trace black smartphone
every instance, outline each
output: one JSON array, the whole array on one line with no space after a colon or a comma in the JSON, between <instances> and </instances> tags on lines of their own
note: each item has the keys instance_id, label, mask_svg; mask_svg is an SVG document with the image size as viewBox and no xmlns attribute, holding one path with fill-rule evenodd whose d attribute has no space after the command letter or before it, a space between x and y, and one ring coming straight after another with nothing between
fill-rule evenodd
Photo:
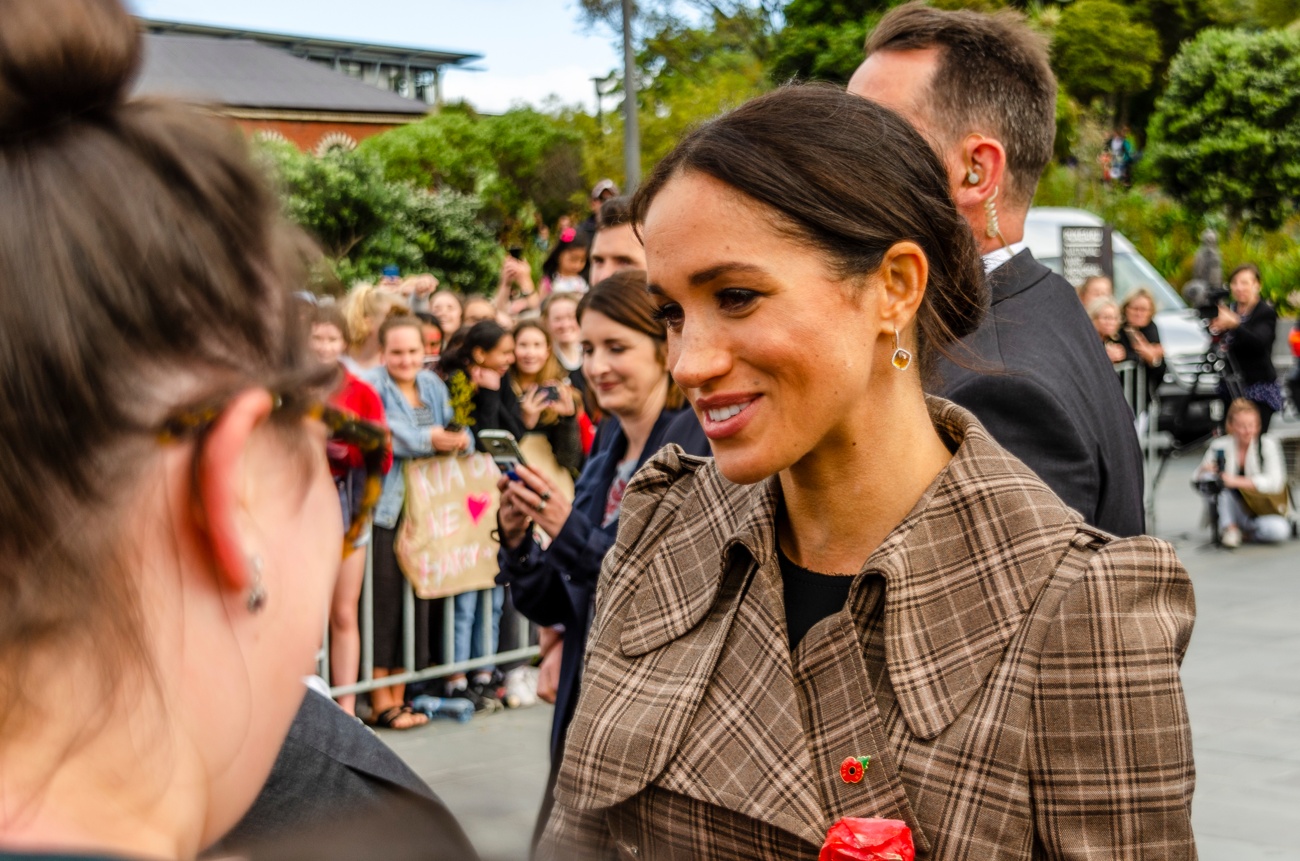
<instances>
[{"instance_id":1,"label":"black smartphone","mask_svg":"<svg viewBox=\"0 0 1300 861\"><path fill-rule=\"evenodd\" d=\"M513 246L508 248L508 255L518 260L523 260L523 248L518 246Z\"/></svg>"},{"instance_id":2,"label":"black smartphone","mask_svg":"<svg viewBox=\"0 0 1300 861\"><path fill-rule=\"evenodd\" d=\"M515 465L528 466L516 440L512 434L503 430L486 429L478 432L477 437L487 453L491 455L497 466L504 472L512 470Z\"/></svg>"},{"instance_id":3,"label":"black smartphone","mask_svg":"<svg viewBox=\"0 0 1300 861\"><path fill-rule=\"evenodd\" d=\"M549 403L556 402L560 399L560 391L558 386L542 386L539 390L543 395L545 401Z\"/></svg>"}]
</instances>

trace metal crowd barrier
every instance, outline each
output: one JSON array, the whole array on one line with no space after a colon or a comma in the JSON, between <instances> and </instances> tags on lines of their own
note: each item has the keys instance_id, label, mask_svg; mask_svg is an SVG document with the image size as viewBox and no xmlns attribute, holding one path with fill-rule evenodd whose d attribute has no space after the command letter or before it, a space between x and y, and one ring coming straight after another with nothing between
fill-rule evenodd
<instances>
[{"instance_id":1,"label":"metal crowd barrier","mask_svg":"<svg viewBox=\"0 0 1300 861\"><path fill-rule=\"evenodd\" d=\"M1148 533L1153 532L1155 521L1155 483L1159 474L1159 451L1158 428L1160 409L1158 396L1152 394L1148 385L1147 368L1144 363L1129 360L1113 365L1119 377L1125 400L1132 410L1145 465L1143 481L1143 498Z\"/></svg>"},{"instance_id":2,"label":"metal crowd barrier","mask_svg":"<svg viewBox=\"0 0 1300 861\"><path fill-rule=\"evenodd\" d=\"M492 589L478 592L480 604L474 634L479 640L483 656L464 661L442 663L421 668L415 665L415 595L410 583L404 583L402 620L403 672L376 679L373 674L374 636L373 560L371 543L366 546L366 562L360 602L359 621L361 647L358 683L329 687L332 696L354 693L362 693L389 686L436 679L482 667L529 660L540 654L539 646L530 644L535 640L532 624L520 614L515 617L516 636L514 641L526 645L503 652L497 652L498 643L491 643ZM441 599L443 615L442 638L443 656L454 655L454 598ZM329 628L327 619L323 649L318 663L320 676L328 682L331 678ZM503 615L498 640L509 620Z\"/></svg>"}]
</instances>

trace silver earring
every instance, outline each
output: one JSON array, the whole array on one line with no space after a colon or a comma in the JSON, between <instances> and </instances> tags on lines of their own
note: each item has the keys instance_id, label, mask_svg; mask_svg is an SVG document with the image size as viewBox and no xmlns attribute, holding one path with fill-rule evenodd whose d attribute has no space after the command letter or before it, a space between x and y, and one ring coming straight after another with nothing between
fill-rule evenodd
<instances>
[{"instance_id":1,"label":"silver earring","mask_svg":"<svg viewBox=\"0 0 1300 861\"><path fill-rule=\"evenodd\" d=\"M252 570L252 575L250 589L246 601L246 606L250 613L257 614L265 607L267 599L267 593L264 586L262 574L263 568L263 561L259 555L253 555L249 560L249 564Z\"/></svg>"},{"instance_id":2,"label":"silver earring","mask_svg":"<svg viewBox=\"0 0 1300 861\"><path fill-rule=\"evenodd\" d=\"M986 236L991 239L998 238L1001 236L995 202L999 191L999 187L995 187L993 194L983 203L986 214Z\"/></svg>"},{"instance_id":3,"label":"silver earring","mask_svg":"<svg viewBox=\"0 0 1300 861\"><path fill-rule=\"evenodd\" d=\"M910 366L912 359L912 354L901 347L899 331L895 329L894 334L895 346L895 350L892 357L892 363L895 368L901 371L905 371Z\"/></svg>"}]
</instances>

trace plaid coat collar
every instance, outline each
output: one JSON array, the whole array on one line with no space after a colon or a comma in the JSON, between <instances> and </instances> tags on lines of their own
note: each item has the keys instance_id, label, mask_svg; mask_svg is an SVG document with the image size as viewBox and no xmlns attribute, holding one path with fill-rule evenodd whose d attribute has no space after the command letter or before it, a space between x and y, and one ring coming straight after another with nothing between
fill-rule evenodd
<instances>
[{"instance_id":1,"label":"plaid coat collar","mask_svg":"<svg viewBox=\"0 0 1300 861\"><path fill-rule=\"evenodd\" d=\"M907 516L867 560L861 572L879 574L886 580L886 666L908 728L919 738L933 739L953 721L983 684L1069 546L1068 536L1083 520L1062 504L1031 470L997 445L970 412L940 398L926 399L934 426L955 445L955 454ZM669 530L656 542L623 626L620 643L623 655L634 659L685 636L707 616L717 602L729 570L762 568L776 555L776 515L780 494L776 477L752 486L733 485L722 478L710 460L682 456L681 472L695 472L694 490L683 501ZM703 671L682 686L682 705L697 699L709 675ZM699 552L711 539L718 542L720 553ZM691 544L697 552L678 552Z\"/></svg>"}]
</instances>

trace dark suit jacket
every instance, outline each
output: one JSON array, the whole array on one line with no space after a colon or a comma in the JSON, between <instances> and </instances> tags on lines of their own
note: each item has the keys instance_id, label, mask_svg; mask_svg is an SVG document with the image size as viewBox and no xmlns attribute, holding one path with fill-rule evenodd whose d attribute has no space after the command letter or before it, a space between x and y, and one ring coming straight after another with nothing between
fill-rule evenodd
<instances>
[{"instance_id":1,"label":"dark suit jacket","mask_svg":"<svg viewBox=\"0 0 1300 861\"><path fill-rule=\"evenodd\" d=\"M1026 249L990 274L991 305L981 326L955 348L959 364L941 358L936 393L972 411L996 441L1029 466L1069 506L1080 512L1088 523L1123 538L1144 533L1143 462L1131 408L1125 402L1118 377L1074 291L1066 281L1035 260Z\"/></svg>"},{"instance_id":2,"label":"dark suit jacket","mask_svg":"<svg viewBox=\"0 0 1300 861\"><path fill-rule=\"evenodd\" d=\"M287 858L288 847L311 848L317 859L350 859L348 846L355 840L387 839L406 830L424 837L399 851L378 851L376 857L395 858L452 859L472 861L478 857L456 820L428 786L369 730L325 697L308 690L267 781L248 813L210 853L251 853L252 858Z\"/></svg>"}]
</instances>

